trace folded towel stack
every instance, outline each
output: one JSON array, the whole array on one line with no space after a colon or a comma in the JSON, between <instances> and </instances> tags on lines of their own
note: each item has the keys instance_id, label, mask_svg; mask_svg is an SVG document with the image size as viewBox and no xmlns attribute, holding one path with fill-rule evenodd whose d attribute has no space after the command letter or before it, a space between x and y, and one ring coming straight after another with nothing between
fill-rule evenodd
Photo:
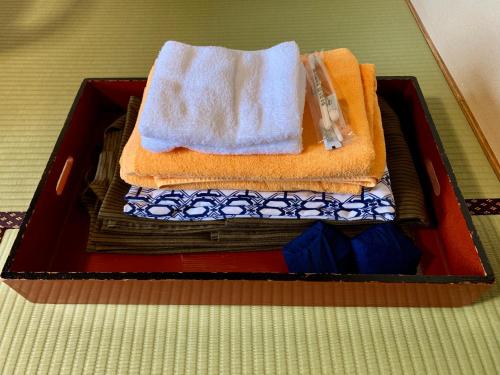
<instances>
[{"instance_id":1,"label":"folded towel stack","mask_svg":"<svg viewBox=\"0 0 500 375\"><path fill-rule=\"evenodd\" d=\"M308 190L355 194L359 194L362 187L374 187L382 177L386 164L385 146L376 92L375 66L367 64L360 65L348 49L339 49L322 53L347 120L356 135L354 140L340 149L332 151L324 148L323 144L318 142L313 122L307 110L305 112L303 122L303 150L301 154L239 155L219 155L196 152L185 148L176 148L169 152L157 153L145 149L141 143L142 136L140 126L136 126L121 158L121 177L130 184L151 188L174 189L249 189L259 191L275 191ZM138 124L142 124L142 117L148 107L144 104L140 111ZM143 103L147 103L151 93L146 89ZM152 74L150 82L156 77Z\"/></svg>"},{"instance_id":2,"label":"folded towel stack","mask_svg":"<svg viewBox=\"0 0 500 375\"><path fill-rule=\"evenodd\" d=\"M417 209L423 206L423 198L415 179L391 179L391 174L416 176L397 118L384 102L379 106L374 65L360 64L348 49L338 49L321 53L345 119L355 135L339 149L327 150L319 138L309 111L304 109L306 78L296 42L286 42L265 50L251 52L231 50L219 47L195 47L176 42L166 42L150 71L142 102L131 97L127 114L108 128L104 139L106 157L102 157L85 199L91 219L88 251L159 253L168 252L264 250L283 246L317 220L341 226L345 235L357 234L373 223L392 221L413 223L426 221L425 212ZM389 157L386 163L386 138Z\"/></svg>"}]
</instances>

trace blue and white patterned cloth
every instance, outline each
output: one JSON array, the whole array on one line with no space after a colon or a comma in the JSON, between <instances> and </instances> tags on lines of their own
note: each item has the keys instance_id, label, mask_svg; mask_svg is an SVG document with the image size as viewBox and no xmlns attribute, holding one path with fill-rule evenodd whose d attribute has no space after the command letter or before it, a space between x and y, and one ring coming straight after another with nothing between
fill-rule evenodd
<instances>
[{"instance_id":1,"label":"blue and white patterned cloth","mask_svg":"<svg viewBox=\"0 0 500 375\"><path fill-rule=\"evenodd\" d=\"M389 172L386 170L380 182L374 187L370 189L363 189L362 194L356 195L306 191L284 192L261 192L245 190L172 190L150 189L132 186L125 197L124 213L132 216L169 221L196 221L219 220L234 218L305 219L313 219L339 221L355 221L359 220L390 221L395 219L395 205L390 183Z\"/></svg>"}]
</instances>

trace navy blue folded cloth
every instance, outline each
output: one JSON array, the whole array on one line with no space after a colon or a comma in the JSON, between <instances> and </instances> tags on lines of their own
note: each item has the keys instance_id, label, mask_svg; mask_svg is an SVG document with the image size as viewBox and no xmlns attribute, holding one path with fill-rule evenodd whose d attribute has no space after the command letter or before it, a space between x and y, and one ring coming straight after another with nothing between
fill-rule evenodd
<instances>
[{"instance_id":1,"label":"navy blue folded cloth","mask_svg":"<svg viewBox=\"0 0 500 375\"><path fill-rule=\"evenodd\" d=\"M392 223L374 225L357 236L351 239L333 227L318 221L300 235L284 246L284 256L290 273L349 273L372 274L415 274L421 257L421 251Z\"/></svg>"},{"instance_id":2,"label":"navy blue folded cloth","mask_svg":"<svg viewBox=\"0 0 500 375\"><path fill-rule=\"evenodd\" d=\"M342 233L333 227L318 221L297 237L284 246L284 256L288 266L289 272L294 273L356 273L356 267L353 253L351 247L350 239Z\"/></svg>"},{"instance_id":3,"label":"navy blue folded cloth","mask_svg":"<svg viewBox=\"0 0 500 375\"><path fill-rule=\"evenodd\" d=\"M416 274L417 269L421 256L421 251L415 246L411 240L407 237L392 223L373 225L351 240L352 249L355 254L358 271L362 274Z\"/></svg>"}]
</instances>

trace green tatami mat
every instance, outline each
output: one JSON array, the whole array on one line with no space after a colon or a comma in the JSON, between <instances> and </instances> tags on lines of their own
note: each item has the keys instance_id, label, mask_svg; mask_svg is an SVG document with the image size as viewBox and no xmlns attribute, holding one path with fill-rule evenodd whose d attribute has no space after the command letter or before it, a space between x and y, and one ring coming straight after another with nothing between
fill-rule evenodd
<instances>
[{"instance_id":1,"label":"green tatami mat","mask_svg":"<svg viewBox=\"0 0 500 375\"><path fill-rule=\"evenodd\" d=\"M0 7L0 211L21 211L26 209L82 79L86 77L145 77L163 41L173 39L194 44L214 44L241 49L263 48L284 40L296 40L303 51L348 47L364 62L375 62L379 75L415 75L419 80L465 198L500 197L500 186L421 34L404 0L298 1L149 1L3 0ZM454 309L233 307L227 306L188 306L33 305L2 284L0 290L0 374L61 373L116 374L131 373L257 373L355 373L496 374L500 366L500 291L497 286L480 302L472 306ZM473 218L495 271L500 275L500 258L498 252L500 216ZM5 257L17 231L9 229L1 245L1 256Z\"/></svg>"}]
</instances>

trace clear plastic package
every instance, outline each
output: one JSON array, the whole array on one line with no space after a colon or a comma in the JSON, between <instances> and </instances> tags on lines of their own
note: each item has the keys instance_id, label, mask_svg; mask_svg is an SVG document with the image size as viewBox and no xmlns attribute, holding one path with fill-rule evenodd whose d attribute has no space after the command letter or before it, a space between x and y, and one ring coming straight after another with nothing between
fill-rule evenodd
<instances>
[{"instance_id":1,"label":"clear plastic package","mask_svg":"<svg viewBox=\"0 0 500 375\"><path fill-rule=\"evenodd\" d=\"M307 79L306 100L309 106L318 137L319 141L324 143L326 149L331 150L339 148L348 143L356 136L344 117L341 107L337 98L337 94L334 88L326 66L325 67L320 51L306 55L304 63Z\"/></svg>"}]
</instances>

